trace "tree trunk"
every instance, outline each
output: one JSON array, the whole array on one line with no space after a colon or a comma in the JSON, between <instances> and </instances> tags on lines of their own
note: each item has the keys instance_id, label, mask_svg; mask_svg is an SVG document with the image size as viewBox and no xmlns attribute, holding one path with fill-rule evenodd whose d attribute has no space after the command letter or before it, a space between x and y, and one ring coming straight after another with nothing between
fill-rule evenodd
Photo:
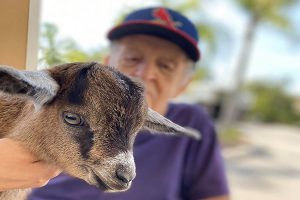
<instances>
[{"instance_id":1,"label":"tree trunk","mask_svg":"<svg viewBox=\"0 0 300 200\"><path fill-rule=\"evenodd\" d=\"M221 124L222 128L228 128L233 124L235 123L238 117L238 106L240 94L243 86L246 72L249 62L250 55L251 55L254 38L257 26L259 22L259 18L255 17L252 17L247 27L245 35L242 44L242 46L235 71L233 79L234 79L233 87L231 91L229 92L227 97L224 103L225 105L221 115Z\"/></svg>"}]
</instances>

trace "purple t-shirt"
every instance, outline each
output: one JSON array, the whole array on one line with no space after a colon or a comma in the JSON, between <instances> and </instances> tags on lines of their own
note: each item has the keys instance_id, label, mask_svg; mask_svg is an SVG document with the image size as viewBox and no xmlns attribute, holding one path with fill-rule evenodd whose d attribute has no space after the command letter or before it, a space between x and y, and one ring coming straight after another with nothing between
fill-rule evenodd
<instances>
[{"instance_id":1,"label":"purple t-shirt","mask_svg":"<svg viewBox=\"0 0 300 200\"><path fill-rule=\"evenodd\" d=\"M104 193L95 187L89 185L81 180L62 174L50 181L44 188L34 189L28 200L113 200L160 200L199 199L228 194L228 187L219 146L213 125L205 111L200 107L195 105L179 104L170 104L166 117L178 124L198 129L202 134L202 140L198 141L185 137L175 137L163 135L154 135L143 132L139 133L136 139L134 147L134 156L136 164L136 177L133 181L131 188L128 191L119 193Z\"/></svg>"}]
</instances>

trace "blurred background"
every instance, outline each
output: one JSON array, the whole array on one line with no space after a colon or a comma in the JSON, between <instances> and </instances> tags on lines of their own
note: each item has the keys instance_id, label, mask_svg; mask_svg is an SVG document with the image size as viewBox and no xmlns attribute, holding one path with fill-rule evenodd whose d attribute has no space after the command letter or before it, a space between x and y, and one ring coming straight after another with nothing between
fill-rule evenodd
<instances>
[{"instance_id":1,"label":"blurred background","mask_svg":"<svg viewBox=\"0 0 300 200\"><path fill-rule=\"evenodd\" d=\"M198 63L194 79L184 94L173 100L196 103L203 105L215 120L223 150L233 200L288 199L295 200L300 198L300 134L300 0L155 0L121 0L109 1L91 0L87 1L81 0L0 0L0 64L6 64L25 69L40 69L67 62L82 61L96 61L101 62L108 49L108 42L106 38L107 31L131 10L142 7L164 5L182 12L196 24L200 34L200 41L199 45L202 52L202 60Z\"/></svg>"}]
</instances>

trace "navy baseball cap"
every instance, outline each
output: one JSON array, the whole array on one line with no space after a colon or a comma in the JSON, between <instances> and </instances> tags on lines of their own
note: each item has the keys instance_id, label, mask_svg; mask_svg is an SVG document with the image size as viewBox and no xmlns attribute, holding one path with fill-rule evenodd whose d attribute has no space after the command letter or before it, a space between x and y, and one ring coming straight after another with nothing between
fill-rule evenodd
<instances>
[{"instance_id":1,"label":"navy baseball cap","mask_svg":"<svg viewBox=\"0 0 300 200\"><path fill-rule=\"evenodd\" d=\"M116 40L121 38L125 36L137 34L143 34L155 36L165 39L172 42L176 44L183 49L186 54L194 61L198 61L200 58L200 51L197 44L199 39L197 30L195 26L191 21L181 14L175 11L168 8L160 7L154 7L152 8L148 8L137 10L129 14L124 20L121 24L114 27L110 30L107 36L109 40Z\"/></svg>"}]
</instances>

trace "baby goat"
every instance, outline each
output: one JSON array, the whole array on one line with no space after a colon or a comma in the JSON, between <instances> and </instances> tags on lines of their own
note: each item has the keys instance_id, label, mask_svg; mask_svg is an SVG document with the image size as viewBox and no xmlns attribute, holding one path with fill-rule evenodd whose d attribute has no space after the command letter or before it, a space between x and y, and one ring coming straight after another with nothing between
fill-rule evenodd
<instances>
[{"instance_id":1,"label":"baby goat","mask_svg":"<svg viewBox=\"0 0 300 200\"><path fill-rule=\"evenodd\" d=\"M192 130L185 129L171 122L149 108L145 101L143 88L140 83L132 80L111 68L95 63L72 63L58 66L48 70L31 72L27 71L21 71L6 67L0 67L0 138L12 138L25 144L32 153L42 160L59 167L69 174L82 179L92 185L96 186L105 191L121 191L129 188L132 180L135 176L135 167L132 150L134 140L138 131L144 129L180 135L187 135L198 139L200 135ZM0 193L0 200L17 200L24 199L27 193L22 190L11 190Z\"/></svg>"}]
</instances>

